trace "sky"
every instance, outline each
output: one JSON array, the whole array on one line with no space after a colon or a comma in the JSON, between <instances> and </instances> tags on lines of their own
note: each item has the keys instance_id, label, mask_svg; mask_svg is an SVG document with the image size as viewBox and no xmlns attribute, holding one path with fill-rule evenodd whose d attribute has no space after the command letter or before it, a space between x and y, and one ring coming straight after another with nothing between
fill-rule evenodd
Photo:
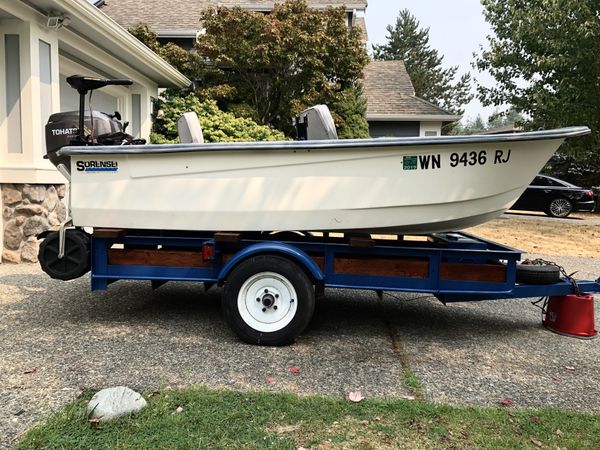
<instances>
[{"instance_id":1,"label":"sky","mask_svg":"<svg viewBox=\"0 0 600 450\"><path fill-rule=\"evenodd\" d=\"M493 79L487 74L481 74L471 67L474 52L478 51L480 45L486 45L486 37L492 31L483 16L483 8L478 0L454 0L450 1L436 0L368 0L368 7L366 13L366 21L369 38L369 51L372 44L380 44L386 42L386 25L395 24L399 11L406 8L419 20L422 28L429 28L430 46L444 56L443 65L446 67L459 66L458 74L470 72L472 76L485 85L493 85ZM474 99L465 108L464 119L473 119L480 113L484 121L494 111L493 107L483 107L478 100ZM475 94L474 82L472 89Z\"/></svg>"}]
</instances>

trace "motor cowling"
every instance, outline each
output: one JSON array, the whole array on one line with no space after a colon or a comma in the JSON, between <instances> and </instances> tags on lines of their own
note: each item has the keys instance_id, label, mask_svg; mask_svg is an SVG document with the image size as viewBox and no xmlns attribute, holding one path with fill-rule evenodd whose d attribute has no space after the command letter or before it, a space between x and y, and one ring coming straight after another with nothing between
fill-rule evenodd
<instances>
[{"instance_id":1,"label":"motor cowling","mask_svg":"<svg viewBox=\"0 0 600 450\"><path fill-rule=\"evenodd\" d=\"M64 164L66 168L70 170L70 158L67 156L59 156L56 154L62 147L72 145L72 140L76 138L79 133L78 124L78 111L70 111L68 112L55 113L50 116L45 128L46 142L46 153L51 162L56 166L60 164ZM99 136L122 132L122 127L120 122L113 117L105 113L97 111L92 111L94 141L97 141ZM90 117L90 113L86 112L84 124L85 132L85 136L91 136L92 130Z\"/></svg>"}]
</instances>

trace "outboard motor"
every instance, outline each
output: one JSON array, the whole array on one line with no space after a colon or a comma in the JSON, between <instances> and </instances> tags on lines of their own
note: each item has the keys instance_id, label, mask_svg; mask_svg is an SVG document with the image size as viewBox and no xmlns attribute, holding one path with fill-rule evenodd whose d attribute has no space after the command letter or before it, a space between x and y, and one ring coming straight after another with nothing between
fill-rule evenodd
<instances>
[{"instance_id":1,"label":"outboard motor","mask_svg":"<svg viewBox=\"0 0 600 450\"><path fill-rule=\"evenodd\" d=\"M85 114L85 95L95 89L110 85L132 85L132 80L111 80L80 75L74 75L67 78L69 85L78 91L80 98L79 111L64 112L51 115L45 128L46 134L47 157L67 178L70 171L70 157L60 154L59 150L66 146L144 144L146 140L136 139L125 133L127 122L120 124L121 116L117 111L112 115L96 111ZM91 261L91 237L83 228L66 228L67 222L63 222L59 231L46 231L37 236L44 240L40 246L38 257L42 269L53 278L63 280L71 280L79 277L90 271Z\"/></svg>"},{"instance_id":2,"label":"outboard motor","mask_svg":"<svg viewBox=\"0 0 600 450\"><path fill-rule=\"evenodd\" d=\"M56 167L62 164L66 170L70 173L70 157L56 154L62 147L67 146L145 144L145 139L135 139L125 132L128 123L120 124L121 116L117 111L112 115L97 111L85 113L85 97L88 92L110 85L130 85L134 83L130 80L124 79L115 79L111 80L102 78L80 75L74 75L67 78L68 85L77 90L80 96L79 110L52 114L46 126L46 147L47 156Z\"/></svg>"},{"instance_id":3,"label":"outboard motor","mask_svg":"<svg viewBox=\"0 0 600 450\"><path fill-rule=\"evenodd\" d=\"M55 152L66 146L73 145L73 141L79 136L79 111L70 111L52 114L49 118L45 128L47 156L54 165L64 164L67 169L70 169L70 161L68 156L58 156ZM115 117L99 111L92 111L93 125L91 128L91 124L89 111L85 116L84 123L84 134L89 137L88 146L92 141L91 135L93 130L93 141L99 143L99 138L104 135L121 132L124 132L123 127Z\"/></svg>"}]
</instances>

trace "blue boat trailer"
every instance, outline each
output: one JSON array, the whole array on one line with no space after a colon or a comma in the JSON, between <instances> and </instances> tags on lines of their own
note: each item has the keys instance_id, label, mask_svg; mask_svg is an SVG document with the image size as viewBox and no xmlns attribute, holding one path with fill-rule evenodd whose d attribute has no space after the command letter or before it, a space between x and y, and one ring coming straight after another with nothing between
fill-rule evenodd
<instances>
[{"instance_id":1,"label":"blue boat trailer","mask_svg":"<svg viewBox=\"0 0 600 450\"><path fill-rule=\"evenodd\" d=\"M91 239L91 286L94 291L107 289L109 284L118 280L150 280L155 288L169 281L189 281L204 282L207 287L224 285L223 308L227 321L242 339L255 344L280 345L291 342L311 320L316 296L326 288L342 288L384 291L429 293L444 302L559 296L576 293L572 281L563 278L551 284L530 284L517 282L517 264L523 253L519 250L465 233L454 232L415 237L402 236L332 235L325 233L214 233L95 229ZM576 281L581 293L600 293L600 279L593 281Z\"/></svg>"}]
</instances>

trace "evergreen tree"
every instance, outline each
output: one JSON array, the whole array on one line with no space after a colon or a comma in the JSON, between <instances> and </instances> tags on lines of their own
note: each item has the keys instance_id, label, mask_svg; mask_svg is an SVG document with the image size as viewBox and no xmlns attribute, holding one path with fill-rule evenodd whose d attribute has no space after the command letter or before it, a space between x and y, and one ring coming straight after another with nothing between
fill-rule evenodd
<instances>
[{"instance_id":1,"label":"evergreen tree","mask_svg":"<svg viewBox=\"0 0 600 450\"><path fill-rule=\"evenodd\" d=\"M470 93L470 87L471 79L470 74L463 74L456 81L458 66L443 68L443 56L439 55L438 51L429 46L429 28L421 28L418 20L406 9L399 12L395 26L387 25L387 43L382 45L373 45L374 59L393 60L403 60L414 87L417 96L451 112L460 114L464 112L463 108L473 97Z\"/></svg>"},{"instance_id":2,"label":"evergreen tree","mask_svg":"<svg viewBox=\"0 0 600 450\"><path fill-rule=\"evenodd\" d=\"M488 129L497 128L503 127L511 125L519 125L524 124L525 120L524 116L515 109L511 107L506 112L502 112L497 109L494 112L488 119L487 127Z\"/></svg>"},{"instance_id":3,"label":"evergreen tree","mask_svg":"<svg viewBox=\"0 0 600 450\"><path fill-rule=\"evenodd\" d=\"M464 121L466 122L458 122L452 129L449 134L452 135L468 135L479 134L486 131L487 128L480 114L478 114L475 119Z\"/></svg>"}]
</instances>

